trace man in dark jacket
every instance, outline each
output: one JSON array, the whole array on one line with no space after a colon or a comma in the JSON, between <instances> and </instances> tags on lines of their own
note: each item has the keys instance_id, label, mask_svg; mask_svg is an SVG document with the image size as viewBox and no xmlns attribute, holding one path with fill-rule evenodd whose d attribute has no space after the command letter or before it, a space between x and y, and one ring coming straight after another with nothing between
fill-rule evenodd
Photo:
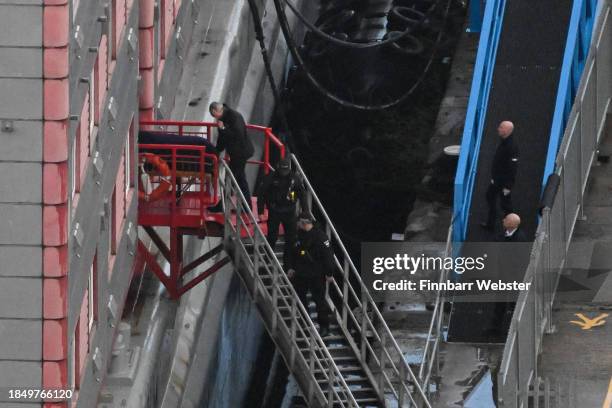
<instances>
[{"instance_id":1,"label":"man in dark jacket","mask_svg":"<svg viewBox=\"0 0 612 408\"><path fill-rule=\"evenodd\" d=\"M218 120L219 130L219 134L216 147L219 153L226 149L230 157L229 167L246 199L250 203L251 196L245 172L245 168L247 161L254 153L254 148L250 139L247 134L245 121L242 115L238 112L219 102L214 102L210 104L209 110L212 116Z\"/></svg>"},{"instance_id":2,"label":"man in dark jacket","mask_svg":"<svg viewBox=\"0 0 612 408\"><path fill-rule=\"evenodd\" d=\"M329 239L323 231L313 224L313 216L307 213L301 213L298 222L298 234L289 258L286 262L286 270L304 307L308 310L307 294L309 290L316 305L321 338L329 335L329 314L330 310L325 298L325 281L332 282L333 278L334 259Z\"/></svg>"},{"instance_id":3,"label":"man in dark jacket","mask_svg":"<svg viewBox=\"0 0 612 408\"><path fill-rule=\"evenodd\" d=\"M280 160L277 166L276 171L265 176L259 187L258 194L258 213L262 216L266 205L268 208L268 219L267 223L268 231L267 239L270 245L274 247L278 238L279 226L282 222L285 234L284 260L288 260L288 250L292 247L295 240L297 219L296 210L296 206L298 199L301 204L302 208L306 208L307 204L305 200L305 190L302 181L296 174L291 171L291 161L288 157Z\"/></svg>"},{"instance_id":4,"label":"man in dark jacket","mask_svg":"<svg viewBox=\"0 0 612 408\"><path fill-rule=\"evenodd\" d=\"M502 140L497 147L492 163L491 174L491 181L486 193L486 197L489 207L487 220L481 224L484 228L492 230L495 226L497 208L497 201L498 195L501 199L501 205L504 216L513 212L511 194L515 181L518 166L519 156L518 147L512 135L514 128L513 122L508 121L504 121L499 124L497 131Z\"/></svg>"},{"instance_id":5,"label":"man in dark jacket","mask_svg":"<svg viewBox=\"0 0 612 408\"><path fill-rule=\"evenodd\" d=\"M502 234L499 238L499 242L528 242L525 234L520 227L521 221L520 217L514 213L510 213L505 216L503 220L503 228L504 230Z\"/></svg>"},{"instance_id":6,"label":"man in dark jacket","mask_svg":"<svg viewBox=\"0 0 612 408\"><path fill-rule=\"evenodd\" d=\"M499 268L500 272L500 278L506 281L510 280L514 276L516 280L521 281L529 262L529 252L527 246L513 245L509 245L504 249L503 256L500 260L501 264ZM521 221L520 217L514 213L508 213L503 220L503 231L497 238L497 242L514 243L528 242L526 236L520 227ZM509 326L514 310L515 302L504 302L500 301L495 303L494 310L493 330L489 333L495 338L502 338L505 334L503 330ZM488 363L491 373L493 398L496 408L498 397L498 377L503 350L497 350L492 353Z\"/></svg>"}]
</instances>

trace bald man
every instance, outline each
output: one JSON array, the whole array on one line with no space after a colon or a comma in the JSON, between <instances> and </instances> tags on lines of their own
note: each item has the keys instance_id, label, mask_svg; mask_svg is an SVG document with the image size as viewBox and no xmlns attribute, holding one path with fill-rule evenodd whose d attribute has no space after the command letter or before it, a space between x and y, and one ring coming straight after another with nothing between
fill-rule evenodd
<instances>
[{"instance_id":1,"label":"bald man","mask_svg":"<svg viewBox=\"0 0 612 408\"><path fill-rule=\"evenodd\" d=\"M497 133L501 139L497 147L492 163L490 184L486 193L486 199L489 207L487 220L480 225L488 230L494 230L497 212L497 201L499 196L501 202L501 206L504 216L513 212L511 193L514 185L518 166L519 156L519 150L513 136L514 126L512 122L508 121L503 121L498 125Z\"/></svg>"},{"instance_id":2,"label":"bald man","mask_svg":"<svg viewBox=\"0 0 612 408\"><path fill-rule=\"evenodd\" d=\"M505 242L525 242L527 241L526 237L524 233L520 228L521 220L519 216L514 213L510 213L505 216L502 222L503 226L503 234L500 238L500 241Z\"/></svg>"}]
</instances>

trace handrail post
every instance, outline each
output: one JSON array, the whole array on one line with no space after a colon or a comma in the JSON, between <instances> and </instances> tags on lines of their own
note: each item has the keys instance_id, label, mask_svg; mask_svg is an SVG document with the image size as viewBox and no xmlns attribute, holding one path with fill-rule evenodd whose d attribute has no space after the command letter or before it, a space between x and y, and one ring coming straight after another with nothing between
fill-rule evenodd
<instances>
[{"instance_id":1,"label":"handrail post","mask_svg":"<svg viewBox=\"0 0 612 408\"><path fill-rule=\"evenodd\" d=\"M380 356L379 361L380 367L380 371L378 379L378 385L380 397L382 399L384 399L384 380L385 372L384 374L385 366L385 357L386 355L385 350L386 336L386 332L382 332L381 336L380 345Z\"/></svg>"},{"instance_id":2,"label":"handrail post","mask_svg":"<svg viewBox=\"0 0 612 408\"><path fill-rule=\"evenodd\" d=\"M266 175L269 174L270 170L270 130L266 129L265 133L264 150L264 172Z\"/></svg>"},{"instance_id":3,"label":"handrail post","mask_svg":"<svg viewBox=\"0 0 612 408\"><path fill-rule=\"evenodd\" d=\"M296 297L291 297L291 324L290 328L291 336L291 343L293 346L291 350L289 365L290 370L294 370L293 369L295 362L295 356L297 347L298 347L296 338L297 336L296 329L297 323L296 302L298 301Z\"/></svg>"},{"instance_id":4,"label":"handrail post","mask_svg":"<svg viewBox=\"0 0 612 408\"><path fill-rule=\"evenodd\" d=\"M333 408L334 396L334 389L335 373L333 368L334 368L333 364L329 364L328 385L328 408Z\"/></svg>"},{"instance_id":5,"label":"handrail post","mask_svg":"<svg viewBox=\"0 0 612 408\"><path fill-rule=\"evenodd\" d=\"M367 349L366 345L367 341L367 322L368 304L362 288L362 294L361 305L362 313L361 336L361 362L364 363L367 361Z\"/></svg>"},{"instance_id":6,"label":"handrail post","mask_svg":"<svg viewBox=\"0 0 612 408\"><path fill-rule=\"evenodd\" d=\"M405 366L403 359L403 356L400 356L401 360L401 362L399 365L399 387L398 406L399 408L403 408L404 400L404 393L405 393L403 384L406 379Z\"/></svg>"},{"instance_id":7,"label":"handrail post","mask_svg":"<svg viewBox=\"0 0 612 408\"><path fill-rule=\"evenodd\" d=\"M278 307L278 272L277 268L272 268L272 297L273 303L272 328L272 332L273 336L277 336L278 322L278 313L276 312Z\"/></svg>"},{"instance_id":8,"label":"handrail post","mask_svg":"<svg viewBox=\"0 0 612 408\"><path fill-rule=\"evenodd\" d=\"M311 375L316 378L315 373L315 369L314 358L315 360L314 351L314 338L310 332L309 341L309 367ZM310 405L312 402L313 394L314 390L313 387L313 382L310 381L308 391L308 401ZM323 370L323 376L325 373Z\"/></svg>"},{"instance_id":9,"label":"handrail post","mask_svg":"<svg viewBox=\"0 0 612 408\"><path fill-rule=\"evenodd\" d=\"M348 298L349 275L349 266L348 261L345 257L343 260L343 286L342 291L343 291L342 314L342 321L343 327L348 329L348 313L349 305L348 301L349 297Z\"/></svg>"},{"instance_id":10,"label":"handrail post","mask_svg":"<svg viewBox=\"0 0 612 408\"><path fill-rule=\"evenodd\" d=\"M259 252L259 247L260 243L259 234L255 234L253 242L253 250L254 264L253 279L255 292L253 296L253 300L256 305L258 301L259 289L259 279L257 279L258 272L261 265L261 258Z\"/></svg>"}]
</instances>

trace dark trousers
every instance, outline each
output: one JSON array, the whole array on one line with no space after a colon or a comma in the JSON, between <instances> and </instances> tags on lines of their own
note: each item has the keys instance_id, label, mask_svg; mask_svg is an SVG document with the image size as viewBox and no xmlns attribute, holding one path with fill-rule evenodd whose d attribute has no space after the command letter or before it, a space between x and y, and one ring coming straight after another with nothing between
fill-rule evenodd
<instances>
[{"instance_id":1,"label":"dark trousers","mask_svg":"<svg viewBox=\"0 0 612 408\"><path fill-rule=\"evenodd\" d=\"M496 221L497 207L497 198L500 197L501 199L501 206L504 216L508 214L513 212L512 200L511 197L512 193L511 192L507 195L503 195L503 189L500 185L496 184L490 184L487 190L486 195L486 199L489 207L487 220L487 224L491 226L495 225Z\"/></svg>"},{"instance_id":2,"label":"dark trousers","mask_svg":"<svg viewBox=\"0 0 612 408\"><path fill-rule=\"evenodd\" d=\"M297 271L292 281L294 288L306 310L308 309L307 293L310 291L312 298L316 305L316 309L318 317L318 322L322 330L323 329L329 329L329 316L330 310L325 299L325 281L323 277L310 277L301 275Z\"/></svg>"},{"instance_id":3,"label":"dark trousers","mask_svg":"<svg viewBox=\"0 0 612 408\"><path fill-rule=\"evenodd\" d=\"M236 158L232 157L229 163L229 167L237 182L250 207L251 201L251 196L245 172L245 167L247 162L247 158Z\"/></svg>"},{"instance_id":4,"label":"dark trousers","mask_svg":"<svg viewBox=\"0 0 612 408\"><path fill-rule=\"evenodd\" d=\"M285 241L283 255L283 261L287 263L288 253L293 247L297 233L296 228L297 219L294 211L286 212L279 212L271 210L269 212L267 224L268 230L267 240L273 249L278 239L279 226L282 222L285 234Z\"/></svg>"}]
</instances>

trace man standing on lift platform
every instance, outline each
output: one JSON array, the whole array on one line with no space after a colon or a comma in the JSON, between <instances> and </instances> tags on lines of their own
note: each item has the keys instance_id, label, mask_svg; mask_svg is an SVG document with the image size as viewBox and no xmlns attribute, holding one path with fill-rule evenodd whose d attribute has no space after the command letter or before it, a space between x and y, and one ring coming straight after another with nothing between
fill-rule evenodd
<instances>
[{"instance_id":1,"label":"man standing on lift platform","mask_svg":"<svg viewBox=\"0 0 612 408\"><path fill-rule=\"evenodd\" d=\"M480 225L484 228L490 230L495 229L495 224L497 209L497 201L498 195L501 199L501 205L504 216L513 212L513 209L511 196L516 176L519 158L519 150L513 136L514 124L509 121L504 121L499 124L497 131L502 140L498 145L493 160L491 170L491 181L486 193L486 199L489 207L487 220Z\"/></svg>"},{"instance_id":2,"label":"man standing on lift platform","mask_svg":"<svg viewBox=\"0 0 612 408\"><path fill-rule=\"evenodd\" d=\"M251 196L245 172L245 168L247 161L254 153L254 148L252 143L247 134L246 124L242 115L238 112L219 102L212 102L209 107L210 114L218 121L218 129L219 133L216 148L219 153L226 149L230 157L229 167L237 182L246 200L250 203Z\"/></svg>"}]
</instances>

